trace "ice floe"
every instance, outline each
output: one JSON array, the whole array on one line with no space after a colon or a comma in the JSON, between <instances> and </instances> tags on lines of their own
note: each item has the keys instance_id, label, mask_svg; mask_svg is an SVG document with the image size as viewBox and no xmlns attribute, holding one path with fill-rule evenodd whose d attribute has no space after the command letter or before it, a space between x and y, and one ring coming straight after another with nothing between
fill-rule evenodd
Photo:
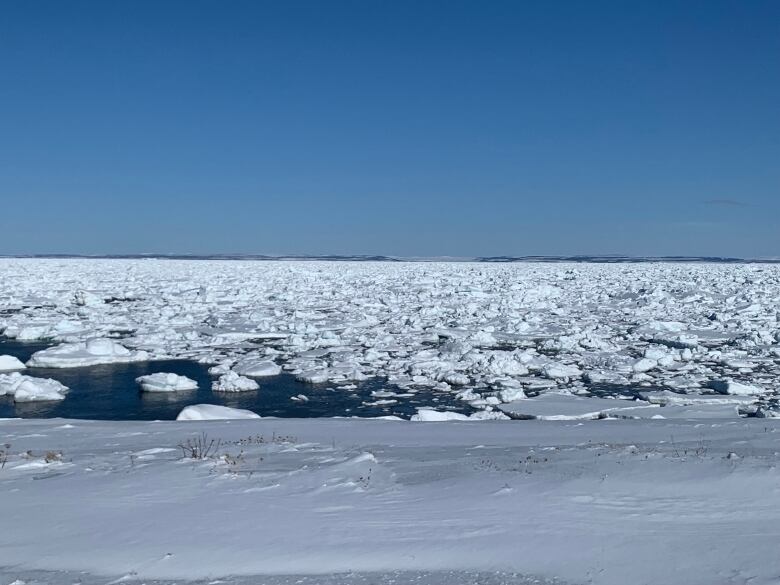
<instances>
[{"instance_id":1,"label":"ice floe","mask_svg":"<svg viewBox=\"0 0 780 585\"><path fill-rule=\"evenodd\" d=\"M0 355L0 372L14 371L18 370L22 370L26 368L25 364L18 359L14 356L6 355Z\"/></svg>"},{"instance_id":2,"label":"ice floe","mask_svg":"<svg viewBox=\"0 0 780 585\"><path fill-rule=\"evenodd\" d=\"M253 391L259 389L259 384L254 380L240 375L233 371L229 371L219 377L217 381L212 384L212 390L220 392L238 392Z\"/></svg>"},{"instance_id":3,"label":"ice floe","mask_svg":"<svg viewBox=\"0 0 780 585\"><path fill-rule=\"evenodd\" d=\"M252 358L248 358L240 361L233 366L233 371L239 375L253 377L259 377L274 376L281 373L282 368L270 360L260 360Z\"/></svg>"},{"instance_id":4,"label":"ice floe","mask_svg":"<svg viewBox=\"0 0 780 585\"><path fill-rule=\"evenodd\" d=\"M232 419L258 419L262 417L250 410L233 408L219 405L205 404L186 406L178 415L176 420L181 421L223 420Z\"/></svg>"},{"instance_id":5,"label":"ice floe","mask_svg":"<svg viewBox=\"0 0 780 585\"><path fill-rule=\"evenodd\" d=\"M12 396L15 402L56 401L63 400L69 388L54 379L35 377L21 374L17 372L8 374L0 374L0 396L7 395Z\"/></svg>"},{"instance_id":6,"label":"ice floe","mask_svg":"<svg viewBox=\"0 0 780 585\"><path fill-rule=\"evenodd\" d=\"M746 405L756 403L757 397L753 395L721 395L717 394L679 393L666 390L664 391L657 391L639 392L642 399L653 404L668 405L695 405L699 406L706 405L722 405L727 404Z\"/></svg>"},{"instance_id":7,"label":"ice floe","mask_svg":"<svg viewBox=\"0 0 780 585\"><path fill-rule=\"evenodd\" d=\"M57 368L64 368L88 366L109 363L119 363L144 361L149 359L149 354L145 351L132 351L114 340L105 338L91 338L83 342L67 343L36 352L27 363L28 367Z\"/></svg>"},{"instance_id":8,"label":"ice floe","mask_svg":"<svg viewBox=\"0 0 780 585\"><path fill-rule=\"evenodd\" d=\"M446 411L439 411L431 409L418 409L418 413L411 417L411 421L424 422L437 422L459 420L469 420L469 416L458 413Z\"/></svg>"},{"instance_id":9,"label":"ice floe","mask_svg":"<svg viewBox=\"0 0 780 585\"><path fill-rule=\"evenodd\" d=\"M545 394L535 398L522 399L506 404L502 404L499 409L514 419L564 420L589 420L603 418L609 414L621 410L634 409L638 406L649 406L648 402L599 398L593 397L582 397L560 394Z\"/></svg>"},{"instance_id":10,"label":"ice floe","mask_svg":"<svg viewBox=\"0 0 780 585\"><path fill-rule=\"evenodd\" d=\"M196 390L198 386L197 382L185 376L172 373L161 373L163 372L141 376L136 378L136 382L140 385L142 390L148 392L170 392Z\"/></svg>"},{"instance_id":11,"label":"ice floe","mask_svg":"<svg viewBox=\"0 0 780 585\"><path fill-rule=\"evenodd\" d=\"M756 386L737 382L733 380L718 380L710 382L709 387L718 392L723 394L743 396L750 396L766 394L769 390Z\"/></svg>"}]
</instances>

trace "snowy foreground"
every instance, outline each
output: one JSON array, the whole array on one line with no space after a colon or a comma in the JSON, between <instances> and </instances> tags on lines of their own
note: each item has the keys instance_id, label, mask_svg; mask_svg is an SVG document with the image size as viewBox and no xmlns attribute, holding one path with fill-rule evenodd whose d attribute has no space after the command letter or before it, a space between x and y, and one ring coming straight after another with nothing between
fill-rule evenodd
<instances>
[{"instance_id":1,"label":"snowy foreground","mask_svg":"<svg viewBox=\"0 0 780 585\"><path fill-rule=\"evenodd\" d=\"M56 345L35 354L27 364L34 378L34 368L65 368L176 357L210 364L217 391L262 391L263 379L287 371L303 382L326 383L345 390L368 378L387 379L387 388L373 396L377 400L400 401L423 389L449 394L477 409L481 418L565 417L571 407L552 397L544 405L522 402L538 394L593 395L618 401L624 416L679 419L693 410L736 419L740 416L776 417L780 390L780 330L780 266L755 264L508 264L188 261L152 260L60 260L0 259L0 334L19 340L49 340ZM578 402L574 419L618 414L616 407ZM174 380L145 388L174 392L182 386ZM7 371L21 366L5 356L0 366ZM17 385L18 377L4 381L9 396ZM714 402L711 395L728 397ZM640 409L650 405L670 408Z\"/></svg>"},{"instance_id":2,"label":"snowy foreground","mask_svg":"<svg viewBox=\"0 0 780 585\"><path fill-rule=\"evenodd\" d=\"M346 419L263 419L196 422L107 422L51 420L0 420L0 440L6 461L0 472L0 583L89 584L175 582L266 584L394 583L461 584L595 583L602 584L770 584L780 580L780 431L779 421L752 419L725 421L481 421L432 423Z\"/></svg>"}]
</instances>

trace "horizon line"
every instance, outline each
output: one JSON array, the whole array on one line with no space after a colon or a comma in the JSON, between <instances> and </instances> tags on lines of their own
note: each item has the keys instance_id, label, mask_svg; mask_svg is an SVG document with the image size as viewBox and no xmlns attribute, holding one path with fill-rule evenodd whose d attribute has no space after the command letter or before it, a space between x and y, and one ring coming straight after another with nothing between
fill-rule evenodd
<instances>
[{"instance_id":1,"label":"horizon line","mask_svg":"<svg viewBox=\"0 0 780 585\"><path fill-rule=\"evenodd\" d=\"M780 263L780 257L752 257L679 255L638 255L602 254L548 255L544 254L528 255L462 256L433 255L407 256L372 254L266 254L244 253L224 253L206 254L184 253L87 254L79 253L37 253L33 254L0 254L1 259L150 259L173 260L222 260L293 261L416 262L467 262L482 263L543 262L608 263L676 262L729 263Z\"/></svg>"}]
</instances>

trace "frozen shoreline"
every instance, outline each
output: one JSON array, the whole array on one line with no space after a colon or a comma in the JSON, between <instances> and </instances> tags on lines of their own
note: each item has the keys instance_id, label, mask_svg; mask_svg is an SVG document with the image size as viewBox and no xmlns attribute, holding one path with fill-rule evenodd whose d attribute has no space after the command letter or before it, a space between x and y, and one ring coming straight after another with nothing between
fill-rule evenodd
<instances>
[{"instance_id":1,"label":"frozen shoreline","mask_svg":"<svg viewBox=\"0 0 780 585\"><path fill-rule=\"evenodd\" d=\"M215 580L210 578L187 581L177 580L140 579L130 576L125 576L118 578L123 585L222 585L475 585L568 585L558 580L551 580L515 573L495 571L489 572L461 571L393 571L380 573L364 572L353 572L318 575L263 575L231 576ZM67 572L36 571L25 573L24 585L50 585L54 583L77 583L81 585L108 585L105 577L79 572ZM12 585L21 585L16 578L17 572L0 567L0 577Z\"/></svg>"},{"instance_id":2,"label":"frozen shoreline","mask_svg":"<svg viewBox=\"0 0 780 585\"><path fill-rule=\"evenodd\" d=\"M578 583L621 585L627 583L712 585L732 582L773 583L780 569L776 551L780 539L778 498L780 421L590 421L586 422L508 421L423 423L348 419L276 419L193 422L113 422L52 420L0 420L0 443L10 443L8 460L0 473L3 565L22 580L28 571L82 571L111 578L193 580L245 575L362 573L387 574L396 571L502 571ZM204 433L221 445L205 460L184 459L180 446Z\"/></svg>"}]
</instances>

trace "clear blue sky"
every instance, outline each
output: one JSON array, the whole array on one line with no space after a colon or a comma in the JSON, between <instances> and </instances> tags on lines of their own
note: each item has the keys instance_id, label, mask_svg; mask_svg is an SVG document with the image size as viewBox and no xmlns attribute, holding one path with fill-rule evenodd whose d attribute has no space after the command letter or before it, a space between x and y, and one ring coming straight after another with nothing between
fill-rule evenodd
<instances>
[{"instance_id":1,"label":"clear blue sky","mask_svg":"<svg viewBox=\"0 0 780 585\"><path fill-rule=\"evenodd\" d=\"M780 256L780 2L776 1L424 1L94 1L5 0L0 10L0 253L221 253L371 253L404 255L665 254Z\"/></svg>"}]
</instances>

